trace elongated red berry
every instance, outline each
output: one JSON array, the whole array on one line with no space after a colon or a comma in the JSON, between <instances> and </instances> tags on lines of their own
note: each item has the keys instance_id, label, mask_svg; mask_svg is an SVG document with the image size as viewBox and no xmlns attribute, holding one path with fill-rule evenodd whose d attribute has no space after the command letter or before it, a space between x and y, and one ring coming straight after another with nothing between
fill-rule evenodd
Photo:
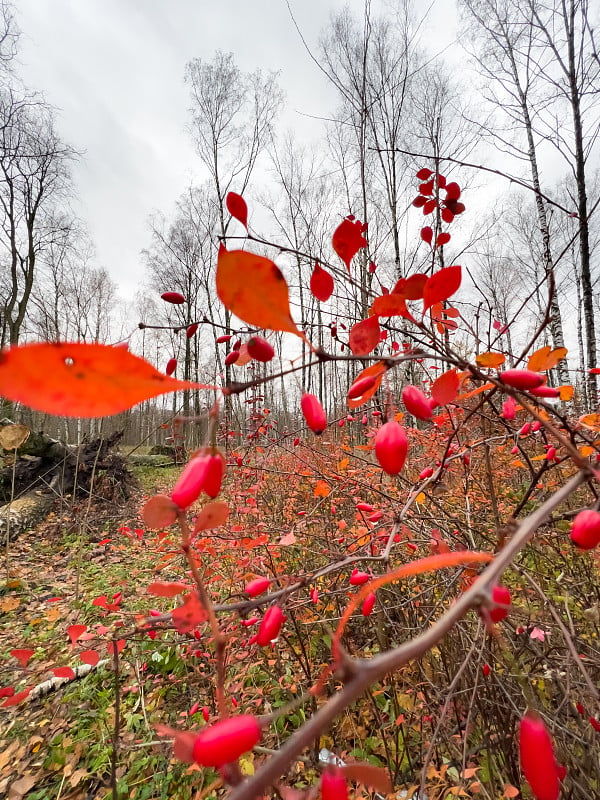
<instances>
[{"instance_id":1,"label":"elongated red berry","mask_svg":"<svg viewBox=\"0 0 600 800\"><path fill-rule=\"evenodd\" d=\"M258 577L248 583L244 589L245 593L249 595L249 597L254 597L259 595L266 591L270 585L271 581L265 577Z\"/></svg>"},{"instance_id":2,"label":"elongated red berry","mask_svg":"<svg viewBox=\"0 0 600 800\"><path fill-rule=\"evenodd\" d=\"M229 341L232 339L232 335L224 335L220 336L215 340L217 344L224 343Z\"/></svg>"},{"instance_id":3,"label":"elongated red berry","mask_svg":"<svg viewBox=\"0 0 600 800\"><path fill-rule=\"evenodd\" d=\"M375 385L375 377L371 376L366 376L355 381L350 387L348 394L348 399L356 399L361 397L370 389Z\"/></svg>"},{"instance_id":4,"label":"elongated red berry","mask_svg":"<svg viewBox=\"0 0 600 800\"><path fill-rule=\"evenodd\" d=\"M576 516L572 524L570 535L571 541L580 548L584 550L590 550L600 544L600 512L589 509L581 512Z\"/></svg>"},{"instance_id":5,"label":"elongated red berry","mask_svg":"<svg viewBox=\"0 0 600 800\"><path fill-rule=\"evenodd\" d=\"M321 796L322 800L348 800L349 795L347 783L343 773L338 767L328 767L321 777Z\"/></svg>"},{"instance_id":6,"label":"elongated red berry","mask_svg":"<svg viewBox=\"0 0 600 800\"><path fill-rule=\"evenodd\" d=\"M194 323L190 325L189 325L186 330L186 336L188 339L194 336L198 329L199 325L199 323Z\"/></svg>"},{"instance_id":7,"label":"elongated red berry","mask_svg":"<svg viewBox=\"0 0 600 800\"><path fill-rule=\"evenodd\" d=\"M408 412L420 420L431 420L433 413L430 402L423 392L416 387L412 386L405 386L402 392L402 400Z\"/></svg>"},{"instance_id":8,"label":"elongated red berry","mask_svg":"<svg viewBox=\"0 0 600 800\"><path fill-rule=\"evenodd\" d=\"M501 417L507 420L514 419L516 411L516 402L513 397L508 397L504 402L502 408Z\"/></svg>"},{"instance_id":9,"label":"elongated red berry","mask_svg":"<svg viewBox=\"0 0 600 800\"><path fill-rule=\"evenodd\" d=\"M177 366L177 360L176 358L172 358L168 360L165 370L166 375L170 376L174 373Z\"/></svg>"},{"instance_id":10,"label":"elongated red berry","mask_svg":"<svg viewBox=\"0 0 600 800\"><path fill-rule=\"evenodd\" d=\"M541 386L532 388L530 391L532 395L539 397L546 398L556 398L560 397L560 392L558 388L551 387L543 385Z\"/></svg>"},{"instance_id":11,"label":"elongated red berry","mask_svg":"<svg viewBox=\"0 0 600 800\"><path fill-rule=\"evenodd\" d=\"M510 606L511 602L511 597L510 592L507 587L499 584L493 587L492 594L492 601L499 605L490 610L489 615L492 622L496 623L507 617L509 612L508 608L500 607L498 606Z\"/></svg>"},{"instance_id":12,"label":"elongated red berry","mask_svg":"<svg viewBox=\"0 0 600 800\"><path fill-rule=\"evenodd\" d=\"M166 292L161 295L162 299L167 302L178 305L186 302L185 297L181 293L177 292Z\"/></svg>"},{"instance_id":13,"label":"elongated red berry","mask_svg":"<svg viewBox=\"0 0 600 800\"><path fill-rule=\"evenodd\" d=\"M507 385L520 390L529 390L543 385L546 381L546 376L529 370L511 369L499 373L499 379Z\"/></svg>"},{"instance_id":14,"label":"elongated red berry","mask_svg":"<svg viewBox=\"0 0 600 800\"><path fill-rule=\"evenodd\" d=\"M274 356L274 349L268 341L262 337L254 336L247 341L247 348L248 354L255 360L265 363L271 361Z\"/></svg>"},{"instance_id":15,"label":"elongated red berry","mask_svg":"<svg viewBox=\"0 0 600 800\"><path fill-rule=\"evenodd\" d=\"M207 454L208 461L203 490L210 498L214 499L220 492L226 464L223 454L216 448L214 452Z\"/></svg>"},{"instance_id":16,"label":"elongated red berry","mask_svg":"<svg viewBox=\"0 0 600 800\"><path fill-rule=\"evenodd\" d=\"M308 426L315 434L319 435L324 431L327 426L327 419L326 414L320 402L314 394L304 393L301 399L301 409Z\"/></svg>"},{"instance_id":17,"label":"elongated red berry","mask_svg":"<svg viewBox=\"0 0 600 800\"><path fill-rule=\"evenodd\" d=\"M369 616L372 612L376 602L376 593L372 592L368 594L363 603L361 611L363 616Z\"/></svg>"},{"instance_id":18,"label":"elongated red berry","mask_svg":"<svg viewBox=\"0 0 600 800\"><path fill-rule=\"evenodd\" d=\"M240 351L236 349L229 351L226 357L224 362L226 366L232 365L238 360L240 355Z\"/></svg>"},{"instance_id":19,"label":"elongated red berry","mask_svg":"<svg viewBox=\"0 0 600 800\"><path fill-rule=\"evenodd\" d=\"M277 638L280 632L285 616L282 610L279 606L273 606L268 609L264 615L258 630L256 641L258 645L264 647Z\"/></svg>"},{"instance_id":20,"label":"elongated red berry","mask_svg":"<svg viewBox=\"0 0 600 800\"><path fill-rule=\"evenodd\" d=\"M351 574L349 581L351 585L357 586L362 585L370 580L369 574L364 572L357 569L354 569Z\"/></svg>"},{"instance_id":21,"label":"elongated red berry","mask_svg":"<svg viewBox=\"0 0 600 800\"><path fill-rule=\"evenodd\" d=\"M559 775L551 738L541 718L536 712L529 710L521 720L520 725L519 743L521 767L534 795L537 800L557 800L560 790Z\"/></svg>"},{"instance_id":22,"label":"elongated red berry","mask_svg":"<svg viewBox=\"0 0 600 800\"><path fill-rule=\"evenodd\" d=\"M188 508L200 496L205 482L208 465L208 459L203 456L192 457L181 473L171 493L171 498L176 505L183 509Z\"/></svg>"},{"instance_id":23,"label":"elongated red berry","mask_svg":"<svg viewBox=\"0 0 600 800\"><path fill-rule=\"evenodd\" d=\"M432 476L434 471L433 468L429 467L430 468L425 468L419 475L419 480L424 480Z\"/></svg>"},{"instance_id":24,"label":"elongated red berry","mask_svg":"<svg viewBox=\"0 0 600 800\"><path fill-rule=\"evenodd\" d=\"M261 738L261 728L256 718L251 715L241 715L224 719L205 729L197 736L193 748L193 758L199 765L207 767L221 767L236 760L255 746Z\"/></svg>"},{"instance_id":25,"label":"elongated red berry","mask_svg":"<svg viewBox=\"0 0 600 800\"><path fill-rule=\"evenodd\" d=\"M408 441L403 428L396 421L391 421L384 424L379 430L375 438L375 455L382 469L388 474L395 475L401 471L406 459L408 447Z\"/></svg>"},{"instance_id":26,"label":"elongated red berry","mask_svg":"<svg viewBox=\"0 0 600 800\"><path fill-rule=\"evenodd\" d=\"M373 506L367 503L363 502L359 502L356 506L357 510L368 512L372 512L374 510Z\"/></svg>"}]
</instances>

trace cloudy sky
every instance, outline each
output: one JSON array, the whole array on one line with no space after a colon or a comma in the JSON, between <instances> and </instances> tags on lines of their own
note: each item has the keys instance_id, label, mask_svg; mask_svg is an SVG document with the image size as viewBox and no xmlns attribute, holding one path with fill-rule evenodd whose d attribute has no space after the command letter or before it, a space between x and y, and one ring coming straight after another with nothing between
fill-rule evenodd
<instances>
[{"instance_id":1,"label":"cloudy sky","mask_svg":"<svg viewBox=\"0 0 600 800\"><path fill-rule=\"evenodd\" d=\"M257 68L280 71L280 82L287 100L282 123L306 139L320 132L319 123L307 115L326 115L333 102L333 92L307 54L296 31L284 0L17 0L17 19L23 34L20 46L20 74L28 85L45 93L47 100L59 109L58 125L63 137L84 154L74 176L78 195L76 211L86 221L97 249L98 263L108 268L126 297L144 279L140 250L148 244L148 215L157 209L167 212L192 179L202 179L202 172L187 130L189 99L183 80L185 63L196 56L209 61L217 49L234 52L238 66L247 72ZM305 40L316 49L319 33L332 12L347 4L360 12L364 0L288 0ZM452 0L434 0L427 16L431 40L440 51L453 40L456 26ZM394 4L388 0L372 1L373 9Z\"/></svg>"}]
</instances>

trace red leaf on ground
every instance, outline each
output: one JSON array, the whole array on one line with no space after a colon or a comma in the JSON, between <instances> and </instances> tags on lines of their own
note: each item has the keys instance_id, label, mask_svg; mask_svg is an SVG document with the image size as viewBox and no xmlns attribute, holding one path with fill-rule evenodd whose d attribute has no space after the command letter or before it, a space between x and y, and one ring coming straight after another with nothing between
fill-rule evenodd
<instances>
[{"instance_id":1,"label":"red leaf on ground","mask_svg":"<svg viewBox=\"0 0 600 800\"><path fill-rule=\"evenodd\" d=\"M74 670L70 667L60 667L52 670L54 675L59 678L67 678L71 679L75 678L75 674Z\"/></svg>"},{"instance_id":2,"label":"red leaf on ground","mask_svg":"<svg viewBox=\"0 0 600 800\"><path fill-rule=\"evenodd\" d=\"M100 656L98 652L94 650L86 650L79 653L79 657L82 662L89 665L94 666L99 662Z\"/></svg>"},{"instance_id":3,"label":"red leaf on ground","mask_svg":"<svg viewBox=\"0 0 600 800\"><path fill-rule=\"evenodd\" d=\"M23 668L25 668L29 660L35 651L31 649L14 649L10 651L11 655L18 660Z\"/></svg>"},{"instance_id":4,"label":"red leaf on ground","mask_svg":"<svg viewBox=\"0 0 600 800\"><path fill-rule=\"evenodd\" d=\"M68 633L71 644L74 646L76 642L81 636L81 635L87 631L87 625L72 625L68 627Z\"/></svg>"}]
</instances>

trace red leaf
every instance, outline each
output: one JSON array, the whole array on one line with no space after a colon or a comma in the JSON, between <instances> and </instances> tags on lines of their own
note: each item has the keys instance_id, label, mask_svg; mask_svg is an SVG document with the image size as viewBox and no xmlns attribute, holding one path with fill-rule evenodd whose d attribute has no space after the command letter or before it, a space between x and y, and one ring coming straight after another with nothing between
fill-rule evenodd
<instances>
[{"instance_id":1,"label":"red leaf","mask_svg":"<svg viewBox=\"0 0 600 800\"><path fill-rule=\"evenodd\" d=\"M350 272L350 263L352 259L360 249L367 246L367 240L363 235L367 229L367 225L350 217L346 217L335 231L332 238L332 245L335 252L342 260Z\"/></svg>"},{"instance_id":2,"label":"red leaf","mask_svg":"<svg viewBox=\"0 0 600 800\"><path fill-rule=\"evenodd\" d=\"M197 516L194 525L194 533L218 527L222 525L227 521L229 513L229 508L226 502L213 502L204 506Z\"/></svg>"},{"instance_id":3,"label":"red leaf","mask_svg":"<svg viewBox=\"0 0 600 800\"><path fill-rule=\"evenodd\" d=\"M14 649L10 651L11 655L18 660L23 668L25 668L29 660L35 651L31 649Z\"/></svg>"},{"instance_id":4,"label":"red leaf","mask_svg":"<svg viewBox=\"0 0 600 800\"><path fill-rule=\"evenodd\" d=\"M421 229L420 234L421 239L429 245L431 245L433 237L433 230L430 226L426 226Z\"/></svg>"},{"instance_id":5,"label":"red leaf","mask_svg":"<svg viewBox=\"0 0 600 800\"><path fill-rule=\"evenodd\" d=\"M207 615L198 598L196 593L194 592L187 595L182 606L178 607L172 611L172 617L174 625L178 632L184 634L191 631L207 619Z\"/></svg>"},{"instance_id":6,"label":"red leaf","mask_svg":"<svg viewBox=\"0 0 600 800\"><path fill-rule=\"evenodd\" d=\"M14 696L14 688L12 687L5 687L0 689L0 699Z\"/></svg>"},{"instance_id":7,"label":"red leaf","mask_svg":"<svg viewBox=\"0 0 600 800\"><path fill-rule=\"evenodd\" d=\"M0 385L2 394L10 400L21 402L34 409L59 416L88 418L109 416L126 410L144 400L166 393L189 388L217 388L191 382L172 379L157 371L151 364L129 352L126 347L79 343L32 343L12 347L0 353Z\"/></svg>"},{"instance_id":8,"label":"red leaf","mask_svg":"<svg viewBox=\"0 0 600 800\"><path fill-rule=\"evenodd\" d=\"M448 208L444 206L441 213L442 220L448 224L453 222L455 217L454 213Z\"/></svg>"},{"instance_id":9,"label":"red leaf","mask_svg":"<svg viewBox=\"0 0 600 800\"><path fill-rule=\"evenodd\" d=\"M290 314L288 286L283 275L274 262L269 259L242 250L228 251L222 246L219 251L216 278L217 295L226 308L246 323L266 329L291 332L304 339L304 334L299 331Z\"/></svg>"},{"instance_id":10,"label":"red leaf","mask_svg":"<svg viewBox=\"0 0 600 800\"><path fill-rule=\"evenodd\" d=\"M73 647L77 641L81 636L81 635L87 631L87 625L72 625L68 627L68 634Z\"/></svg>"},{"instance_id":11,"label":"red leaf","mask_svg":"<svg viewBox=\"0 0 600 800\"><path fill-rule=\"evenodd\" d=\"M383 768L364 763L345 764L341 769L346 779L353 782L362 784L367 787L374 789L383 795L387 795L392 792L392 786L390 780L388 771Z\"/></svg>"},{"instance_id":12,"label":"red leaf","mask_svg":"<svg viewBox=\"0 0 600 800\"><path fill-rule=\"evenodd\" d=\"M404 296L392 293L377 297L370 308L369 313L378 317L383 317L400 316L414 322L414 318L406 306L406 300Z\"/></svg>"},{"instance_id":13,"label":"red leaf","mask_svg":"<svg viewBox=\"0 0 600 800\"><path fill-rule=\"evenodd\" d=\"M75 678L75 674L74 670L70 667L60 667L52 670L55 676L59 678L66 678L73 679Z\"/></svg>"},{"instance_id":14,"label":"red leaf","mask_svg":"<svg viewBox=\"0 0 600 800\"><path fill-rule=\"evenodd\" d=\"M116 647L117 653L121 653L124 648L125 648L126 644L126 639L121 639L116 641ZM107 644L107 650L109 655L113 655L115 650L115 642L109 641Z\"/></svg>"},{"instance_id":15,"label":"red leaf","mask_svg":"<svg viewBox=\"0 0 600 800\"><path fill-rule=\"evenodd\" d=\"M371 316L355 324L350 331L349 338L349 345L351 350L354 355L367 355L379 344L381 331L377 316Z\"/></svg>"},{"instance_id":16,"label":"red leaf","mask_svg":"<svg viewBox=\"0 0 600 800\"><path fill-rule=\"evenodd\" d=\"M168 527L176 522L177 516L178 508L170 497L161 494L150 498L144 505L141 511L141 515L146 526L151 529L156 530Z\"/></svg>"},{"instance_id":17,"label":"red leaf","mask_svg":"<svg viewBox=\"0 0 600 800\"><path fill-rule=\"evenodd\" d=\"M436 239L436 248L442 246L446 244L450 241L451 237L450 233L444 232L445 233L440 233Z\"/></svg>"},{"instance_id":18,"label":"red leaf","mask_svg":"<svg viewBox=\"0 0 600 800\"><path fill-rule=\"evenodd\" d=\"M94 650L87 650L79 653L79 657L82 662L89 665L94 666L99 662L100 658L99 654Z\"/></svg>"},{"instance_id":19,"label":"red leaf","mask_svg":"<svg viewBox=\"0 0 600 800\"><path fill-rule=\"evenodd\" d=\"M450 297L457 291L461 284L462 272L460 266L456 265L442 269L432 275L426 282L423 295L424 305L424 312L434 304L446 300Z\"/></svg>"},{"instance_id":20,"label":"red leaf","mask_svg":"<svg viewBox=\"0 0 600 800\"><path fill-rule=\"evenodd\" d=\"M188 591L190 587L186 584L177 582L152 582L147 589L148 593L156 596L165 597L174 597Z\"/></svg>"},{"instance_id":21,"label":"red leaf","mask_svg":"<svg viewBox=\"0 0 600 800\"><path fill-rule=\"evenodd\" d=\"M248 210L246 202L241 195L234 192L229 192L226 197L226 206L230 214L247 228L247 222Z\"/></svg>"},{"instance_id":22,"label":"red leaf","mask_svg":"<svg viewBox=\"0 0 600 800\"><path fill-rule=\"evenodd\" d=\"M455 182L451 182L446 185L446 200L451 200L455 201L459 199L461 194L461 190L459 185Z\"/></svg>"},{"instance_id":23,"label":"red leaf","mask_svg":"<svg viewBox=\"0 0 600 800\"><path fill-rule=\"evenodd\" d=\"M33 687L30 687L26 689L5 700L1 707L8 707L16 705L27 697L31 691Z\"/></svg>"},{"instance_id":24,"label":"red leaf","mask_svg":"<svg viewBox=\"0 0 600 800\"><path fill-rule=\"evenodd\" d=\"M316 262L310 281L310 289L313 296L321 302L326 302L332 295L334 288L334 282L333 277Z\"/></svg>"},{"instance_id":25,"label":"red leaf","mask_svg":"<svg viewBox=\"0 0 600 800\"><path fill-rule=\"evenodd\" d=\"M437 206L437 200L433 199L431 199L426 202L423 206L423 214L426 215L430 214Z\"/></svg>"},{"instance_id":26,"label":"red leaf","mask_svg":"<svg viewBox=\"0 0 600 800\"><path fill-rule=\"evenodd\" d=\"M433 171L427 168L421 168L416 174L416 178L423 181L423 180L427 180L429 178L433 175Z\"/></svg>"},{"instance_id":27,"label":"red leaf","mask_svg":"<svg viewBox=\"0 0 600 800\"><path fill-rule=\"evenodd\" d=\"M436 379L431 388L431 395L436 400L439 405L446 405L454 401L457 397L460 380L456 369L451 369Z\"/></svg>"},{"instance_id":28,"label":"red leaf","mask_svg":"<svg viewBox=\"0 0 600 800\"><path fill-rule=\"evenodd\" d=\"M353 385L358 384L358 382L371 377L375 380L367 389L366 387L361 396L354 398L348 398L348 406L351 410L356 409L370 400L378 389L381 383L383 376L387 370L386 365L381 361L371 365L361 372L356 378Z\"/></svg>"},{"instance_id":29,"label":"red leaf","mask_svg":"<svg viewBox=\"0 0 600 800\"><path fill-rule=\"evenodd\" d=\"M401 278L394 287L391 294L403 296L406 300L417 300L422 298L425 286L428 280L427 274L417 273L407 278Z\"/></svg>"}]
</instances>

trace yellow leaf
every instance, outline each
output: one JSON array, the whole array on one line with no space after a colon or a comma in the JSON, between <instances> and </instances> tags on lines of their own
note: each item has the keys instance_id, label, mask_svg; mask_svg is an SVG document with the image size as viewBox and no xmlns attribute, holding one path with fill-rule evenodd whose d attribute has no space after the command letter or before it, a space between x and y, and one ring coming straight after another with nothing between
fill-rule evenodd
<instances>
[{"instance_id":1,"label":"yellow leaf","mask_svg":"<svg viewBox=\"0 0 600 800\"><path fill-rule=\"evenodd\" d=\"M559 396L561 401L569 401L572 399L574 392L574 387L570 385L562 385L558 387L559 392Z\"/></svg>"},{"instance_id":2,"label":"yellow leaf","mask_svg":"<svg viewBox=\"0 0 600 800\"><path fill-rule=\"evenodd\" d=\"M420 492L417 496L416 498L416 502L419 503L419 504L424 502L426 498L426 496L424 492Z\"/></svg>"},{"instance_id":3,"label":"yellow leaf","mask_svg":"<svg viewBox=\"0 0 600 800\"><path fill-rule=\"evenodd\" d=\"M340 461L338 465L338 469L341 471L345 470L348 467L349 463L349 458L345 458Z\"/></svg>"},{"instance_id":4,"label":"yellow leaf","mask_svg":"<svg viewBox=\"0 0 600 800\"><path fill-rule=\"evenodd\" d=\"M584 457L588 457L595 453L596 452L594 448L588 445L585 445L579 448L579 450L580 454Z\"/></svg>"},{"instance_id":5,"label":"yellow leaf","mask_svg":"<svg viewBox=\"0 0 600 800\"><path fill-rule=\"evenodd\" d=\"M314 497L327 497L330 493L331 490L327 482L322 480L318 480L316 484L313 493Z\"/></svg>"},{"instance_id":6,"label":"yellow leaf","mask_svg":"<svg viewBox=\"0 0 600 800\"><path fill-rule=\"evenodd\" d=\"M579 423L593 430L600 430L600 414L596 413L590 414L584 416L579 419Z\"/></svg>"},{"instance_id":7,"label":"yellow leaf","mask_svg":"<svg viewBox=\"0 0 600 800\"><path fill-rule=\"evenodd\" d=\"M255 771L254 766L254 757L252 753L250 753L243 756L239 759L239 763L242 775L247 776L253 776Z\"/></svg>"},{"instance_id":8,"label":"yellow leaf","mask_svg":"<svg viewBox=\"0 0 600 800\"><path fill-rule=\"evenodd\" d=\"M515 467L516 468L525 468L525 464L520 460L519 461L518 459L511 462L511 466Z\"/></svg>"},{"instance_id":9,"label":"yellow leaf","mask_svg":"<svg viewBox=\"0 0 600 800\"><path fill-rule=\"evenodd\" d=\"M494 352L486 352L476 356L476 362L480 367L489 368L497 368L505 362L506 358L503 354Z\"/></svg>"},{"instance_id":10,"label":"yellow leaf","mask_svg":"<svg viewBox=\"0 0 600 800\"><path fill-rule=\"evenodd\" d=\"M547 371L555 367L559 361L566 357L568 351L565 347L552 349L549 345L539 349L532 354L528 360L528 369L535 372Z\"/></svg>"}]
</instances>

